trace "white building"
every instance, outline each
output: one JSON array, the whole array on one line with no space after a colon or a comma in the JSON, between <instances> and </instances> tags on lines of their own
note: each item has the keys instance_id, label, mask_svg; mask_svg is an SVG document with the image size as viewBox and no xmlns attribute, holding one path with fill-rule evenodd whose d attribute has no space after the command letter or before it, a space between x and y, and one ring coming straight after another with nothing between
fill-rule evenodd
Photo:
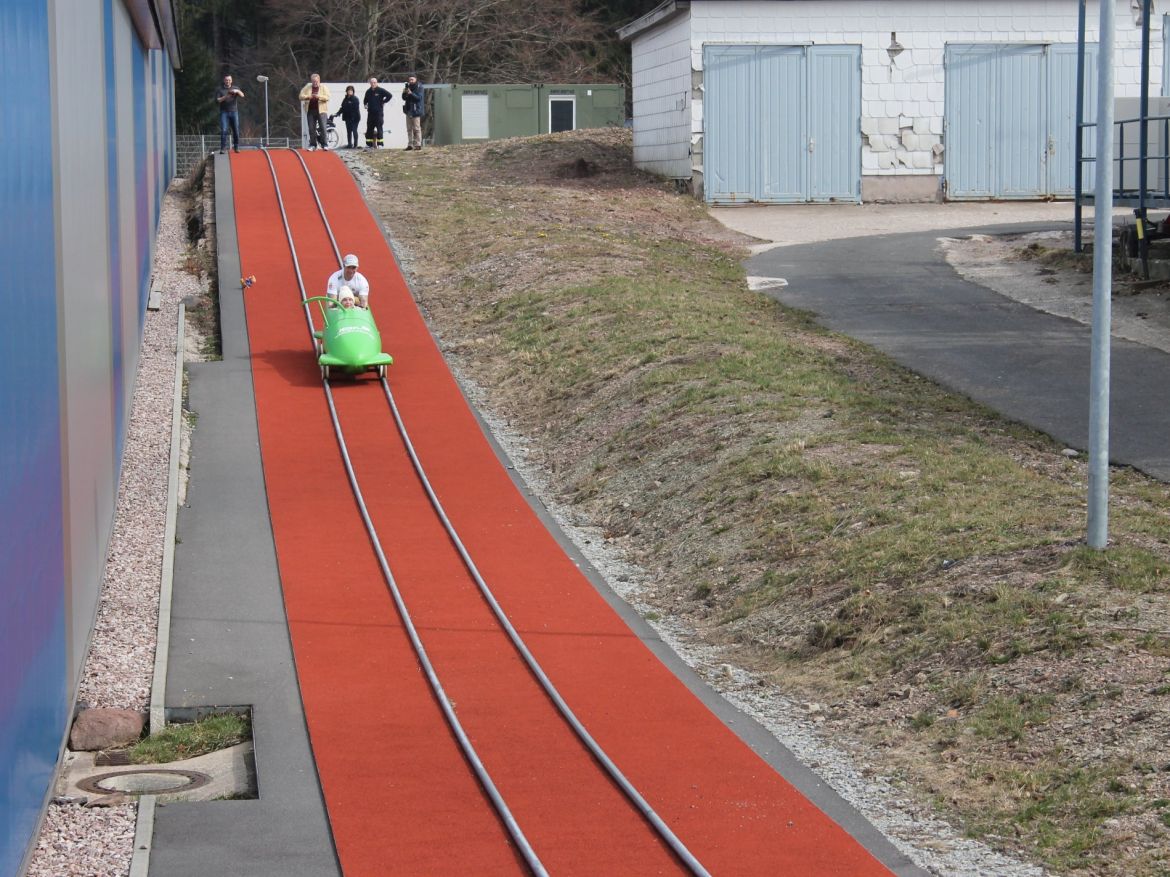
<instances>
[{"instance_id":1,"label":"white building","mask_svg":"<svg viewBox=\"0 0 1170 877\"><path fill-rule=\"evenodd\" d=\"M1078 0L669 0L618 32L632 47L634 162L640 167L690 184L696 195L712 203L1007 198L1071 196L1073 184L1078 22ZM1111 0L1116 5L1116 96L1140 95L1141 0ZM1093 117L1098 2L1091 0L1086 13L1086 121ZM1163 93L1163 10L1156 10L1151 22L1151 95ZM1091 155L1092 131L1083 138Z\"/></svg>"}]
</instances>

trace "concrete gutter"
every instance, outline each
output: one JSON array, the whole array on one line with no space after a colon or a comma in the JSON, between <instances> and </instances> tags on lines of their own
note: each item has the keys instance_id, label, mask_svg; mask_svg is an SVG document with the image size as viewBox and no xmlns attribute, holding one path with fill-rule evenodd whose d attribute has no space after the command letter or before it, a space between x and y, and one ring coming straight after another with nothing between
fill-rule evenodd
<instances>
[{"instance_id":1,"label":"concrete gutter","mask_svg":"<svg viewBox=\"0 0 1170 877\"><path fill-rule=\"evenodd\" d=\"M177 342L174 389L171 424L171 437L162 572L159 601L156 649L150 701L149 732L153 736L165 727L165 691L170 640L170 624L174 569L175 540L176 536L182 413L182 395L184 366L185 305L180 301L178 309Z\"/></svg>"},{"instance_id":2,"label":"concrete gutter","mask_svg":"<svg viewBox=\"0 0 1170 877\"><path fill-rule=\"evenodd\" d=\"M165 689L170 640L170 623L174 570L174 551L177 521L178 489L178 474L180 459L183 375L184 371L185 304L179 302L177 321L175 374L171 426L171 437L164 541L158 614L156 649L149 710L149 732L152 736L165 728ZM135 835L129 877L147 877L153 836L156 799L154 795L143 795L138 798Z\"/></svg>"}]
</instances>

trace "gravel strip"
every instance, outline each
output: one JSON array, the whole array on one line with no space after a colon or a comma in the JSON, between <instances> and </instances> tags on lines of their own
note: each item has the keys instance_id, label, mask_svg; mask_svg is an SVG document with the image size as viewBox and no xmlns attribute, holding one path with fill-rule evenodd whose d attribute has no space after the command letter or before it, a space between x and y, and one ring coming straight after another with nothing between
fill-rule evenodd
<instances>
[{"instance_id":1,"label":"gravel strip","mask_svg":"<svg viewBox=\"0 0 1170 877\"><path fill-rule=\"evenodd\" d=\"M185 270L187 247L184 212L185 180L174 180L164 199L154 261L154 280L161 294L161 309L146 313L131 415L123 455L116 515L107 557L97 618L78 690L78 706L148 709L156 645L156 632L166 511L178 306L183 297L200 293L200 279ZM137 811L137 803L90 809L79 804L54 802L49 806L27 877L58 877L62 875L127 875L130 867Z\"/></svg>"}]
</instances>

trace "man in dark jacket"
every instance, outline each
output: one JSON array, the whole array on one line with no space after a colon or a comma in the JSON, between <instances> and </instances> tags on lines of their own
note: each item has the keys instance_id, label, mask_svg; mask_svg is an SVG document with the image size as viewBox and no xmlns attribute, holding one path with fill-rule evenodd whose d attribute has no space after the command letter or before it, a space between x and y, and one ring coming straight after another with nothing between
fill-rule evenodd
<instances>
[{"instance_id":1,"label":"man in dark jacket","mask_svg":"<svg viewBox=\"0 0 1170 877\"><path fill-rule=\"evenodd\" d=\"M229 129L234 152L239 152L239 121L237 101L244 98L244 92L233 85L233 76L225 75L223 79L223 85L217 89L215 97L219 110L221 137L220 151L222 155L226 152Z\"/></svg>"},{"instance_id":2,"label":"man in dark jacket","mask_svg":"<svg viewBox=\"0 0 1170 877\"><path fill-rule=\"evenodd\" d=\"M406 117L407 136L408 142L406 150L421 150L422 146L421 123L424 112L423 87L416 76L411 75L407 80L402 93L402 98L404 102L403 111Z\"/></svg>"},{"instance_id":3,"label":"man in dark jacket","mask_svg":"<svg viewBox=\"0 0 1170 877\"><path fill-rule=\"evenodd\" d=\"M385 89L380 86L376 78L371 77L369 81L369 87L364 95L363 100L367 115L366 148L381 148L383 144L384 105L392 100L392 95Z\"/></svg>"},{"instance_id":4,"label":"man in dark jacket","mask_svg":"<svg viewBox=\"0 0 1170 877\"><path fill-rule=\"evenodd\" d=\"M345 122L347 133L347 148L358 148L358 126L360 118L361 106L355 94L354 86L347 86L343 100L338 111L332 118L340 115Z\"/></svg>"}]
</instances>

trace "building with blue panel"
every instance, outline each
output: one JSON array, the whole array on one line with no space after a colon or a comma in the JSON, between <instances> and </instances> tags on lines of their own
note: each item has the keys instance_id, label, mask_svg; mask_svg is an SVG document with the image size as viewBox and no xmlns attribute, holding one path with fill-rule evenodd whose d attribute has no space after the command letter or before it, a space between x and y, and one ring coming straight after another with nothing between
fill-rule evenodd
<instances>
[{"instance_id":1,"label":"building with blue panel","mask_svg":"<svg viewBox=\"0 0 1170 877\"><path fill-rule=\"evenodd\" d=\"M0 6L0 79L6 83L7 118L21 120L0 142L0 257L7 268L0 276L0 312L5 313L0 380L0 677L0 877L17 874L25 863L42 817L71 718L78 679L90 639L111 530L162 197L175 167L173 77L181 58L171 0L6 0Z\"/></svg>"}]
</instances>

